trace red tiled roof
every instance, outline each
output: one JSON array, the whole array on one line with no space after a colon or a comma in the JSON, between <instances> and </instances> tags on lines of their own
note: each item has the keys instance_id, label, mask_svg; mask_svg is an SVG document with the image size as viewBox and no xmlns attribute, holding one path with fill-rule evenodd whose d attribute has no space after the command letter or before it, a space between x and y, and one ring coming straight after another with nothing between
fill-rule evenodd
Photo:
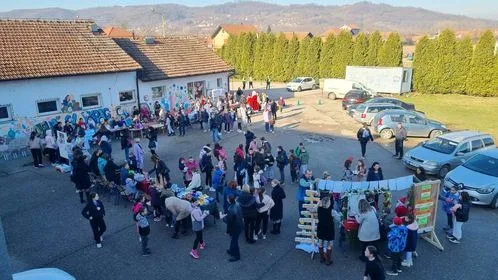
<instances>
[{"instance_id":1,"label":"red tiled roof","mask_svg":"<svg viewBox=\"0 0 498 280\"><path fill-rule=\"evenodd\" d=\"M128 30L116 27L111 26L103 29L103 31L108 37L113 38L133 38L133 32L128 31Z\"/></svg>"},{"instance_id":2,"label":"red tiled roof","mask_svg":"<svg viewBox=\"0 0 498 280\"><path fill-rule=\"evenodd\" d=\"M224 24L219 26L218 26L212 36L214 38L218 32L222 29L224 30L231 35L239 35L242 33L255 33L258 31L256 26L252 25L238 24Z\"/></svg>"},{"instance_id":3,"label":"red tiled roof","mask_svg":"<svg viewBox=\"0 0 498 280\"><path fill-rule=\"evenodd\" d=\"M130 57L111 39L100 33L92 33L90 27L95 22L82 20L74 21L19 20L0 20L0 69L0 80L10 80L61 76L129 71L133 71L141 67Z\"/></svg>"},{"instance_id":4,"label":"red tiled roof","mask_svg":"<svg viewBox=\"0 0 498 280\"><path fill-rule=\"evenodd\" d=\"M118 39L114 39L116 43L120 46L143 67L143 72L140 79L144 81L149 81L180 77L217 73L232 71L233 69L204 44L195 38L183 38L175 36L170 36L165 38L157 39L151 44L146 44L144 40Z\"/></svg>"},{"instance_id":5,"label":"red tiled roof","mask_svg":"<svg viewBox=\"0 0 498 280\"><path fill-rule=\"evenodd\" d=\"M281 32L285 35L286 39L290 40L293 39L294 36L298 38L298 40L302 40L306 38L307 37L313 37L313 34L310 32Z\"/></svg>"}]
</instances>

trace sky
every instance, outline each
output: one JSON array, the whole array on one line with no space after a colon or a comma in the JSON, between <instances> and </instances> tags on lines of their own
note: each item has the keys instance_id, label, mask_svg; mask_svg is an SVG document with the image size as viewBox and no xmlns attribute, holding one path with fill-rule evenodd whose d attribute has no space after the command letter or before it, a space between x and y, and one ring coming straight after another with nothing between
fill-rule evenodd
<instances>
[{"instance_id":1,"label":"sky","mask_svg":"<svg viewBox=\"0 0 498 280\"><path fill-rule=\"evenodd\" d=\"M67 9L80 9L92 7L120 5L122 6L152 4L179 3L190 6L201 6L219 4L237 1L221 0L178 0L174 1L164 0L13 0L1 0L0 11L7 11L15 9L27 9L57 7ZM498 0L396 0L369 0L369 2L378 3L383 3L395 6L413 6L444 13L464 15L468 16L498 20ZM262 0L262 2L267 2L277 4L296 4L313 3L325 5L336 5L351 4L360 1L348 0Z\"/></svg>"}]
</instances>

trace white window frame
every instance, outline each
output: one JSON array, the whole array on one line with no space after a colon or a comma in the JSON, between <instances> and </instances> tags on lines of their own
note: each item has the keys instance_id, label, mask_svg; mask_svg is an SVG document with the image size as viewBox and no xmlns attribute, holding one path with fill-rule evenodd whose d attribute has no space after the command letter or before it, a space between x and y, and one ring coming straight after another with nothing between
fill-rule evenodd
<instances>
[{"instance_id":1,"label":"white window frame","mask_svg":"<svg viewBox=\"0 0 498 280\"><path fill-rule=\"evenodd\" d=\"M6 107L7 111L7 116L8 114L7 118L0 118L0 123L3 122L9 121L13 120L13 117L12 104L3 104L1 105L0 106L1 107Z\"/></svg>"},{"instance_id":2,"label":"white window frame","mask_svg":"<svg viewBox=\"0 0 498 280\"><path fill-rule=\"evenodd\" d=\"M164 94L166 90L166 86L164 85L160 86L151 87L151 97L153 100L157 100L163 98L164 96ZM153 89L155 88L162 88L162 91L161 96L157 97L154 96L154 91Z\"/></svg>"},{"instance_id":3,"label":"white window frame","mask_svg":"<svg viewBox=\"0 0 498 280\"><path fill-rule=\"evenodd\" d=\"M80 96L81 106L82 109L84 110L89 109L102 107L102 97L101 93L95 93L91 94L85 94ZM88 106L84 106L83 99L83 98L88 97L94 97L92 96L97 96L98 100L98 105Z\"/></svg>"},{"instance_id":4,"label":"white window frame","mask_svg":"<svg viewBox=\"0 0 498 280\"><path fill-rule=\"evenodd\" d=\"M136 102L136 91L134 90L123 90L125 91L120 91L118 94L118 99L120 104L127 104L131 103ZM133 97L133 99L131 100L121 101L119 95L120 93L124 93L122 92L131 92Z\"/></svg>"},{"instance_id":5,"label":"white window frame","mask_svg":"<svg viewBox=\"0 0 498 280\"><path fill-rule=\"evenodd\" d=\"M36 110L38 114L38 115L42 116L47 115L51 115L60 113L61 109L60 99L58 98L50 98L52 99L48 99L36 100L35 102ZM57 111L45 112L39 112L39 110L38 103L42 103L45 102L56 102Z\"/></svg>"}]
</instances>

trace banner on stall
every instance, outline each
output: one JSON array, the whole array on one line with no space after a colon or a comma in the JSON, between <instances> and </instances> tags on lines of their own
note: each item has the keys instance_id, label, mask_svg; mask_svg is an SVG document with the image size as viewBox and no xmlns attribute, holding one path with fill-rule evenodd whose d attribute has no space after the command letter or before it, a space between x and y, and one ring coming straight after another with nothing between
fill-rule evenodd
<instances>
[{"instance_id":1,"label":"banner on stall","mask_svg":"<svg viewBox=\"0 0 498 280\"><path fill-rule=\"evenodd\" d=\"M419 233L422 234L424 239L441 250L443 250L443 247L439 241L435 232L436 218L438 203L438 199L440 187L440 180L435 180L433 181L425 181L420 183L414 184L415 207L414 208L417 221L419 225Z\"/></svg>"},{"instance_id":2,"label":"banner on stall","mask_svg":"<svg viewBox=\"0 0 498 280\"><path fill-rule=\"evenodd\" d=\"M349 191L353 190L357 190L361 191L379 189L388 189L392 191L399 191L409 189L413 184L413 176L406 176L393 179L378 181L369 181L371 182L363 181L359 182L343 181L319 180L317 187L320 190L327 190L336 193L340 193Z\"/></svg>"},{"instance_id":3,"label":"banner on stall","mask_svg":"<svg viewBox=\"0 0 498 280\"><path fill-rule=\"evenodd\" d=\"M69 159L68 145L67 142L67 134L63 132L59 131L57 131L57 143L59 150L60 157L67 159Z\"/></svg>"}]
</instances>

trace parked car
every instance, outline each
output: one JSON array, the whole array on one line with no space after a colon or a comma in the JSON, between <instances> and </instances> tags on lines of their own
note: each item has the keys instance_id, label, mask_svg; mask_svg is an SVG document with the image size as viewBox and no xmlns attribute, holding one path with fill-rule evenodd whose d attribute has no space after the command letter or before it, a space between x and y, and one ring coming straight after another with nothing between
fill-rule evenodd
<instances>
[{"instance_id":1,"label":"parked car","mask_svg":"<svg viewBox=\"0 0 498 280\"><path fill-rule=\"evenodd\" d=\"M13 280L75 280L76 278L64 271L56 268L41 268L39 269L34 269L13 274L12 277Z\"/></svg>"},{"instance_id":2,"label":"parked car","mask_svg":"<svg viewBox=\"0 0 498 280\"><path fill-rule=\"evenodd\" d=\"M394 109L399 110L405 110L404 108L392 104L372 103L364 103L358 105L352 117L355 120L362 123L366 123L370 125L373 119L378 113L383 111L386 110Z\"/></svg>"},{"instance_id":3,"label":"parked car","mask_svg":"<svg viewBox=\"0 0 498 280\"><path fill-rule=\"evenodd\" d=\"M494 139L488 134L472 131L459 131L443 134L433 139L422 143L407 152L402 159L403 164L410 169L415 169L420 166L424 168L427 174L437 175L442 178L451 170L462 164L466 159L480 151L496 148Z\"/></svg>"},{"instance_id":4,"label":"parked car","mask_svg":"<svg viewBox=\"0 0 498 280\"><path fill-rule=\"evenodd\" d=\"M415 105L410 103L407 103L395 98L383 97L375 97L363 103L384 103L393 104L401 107L407 110L415 111ZM348 110L348 114L352 116L358 105L351 105Z\"/></svg>"},{"instance_id":5,"label":"parked car","mask_svg":"<svg viewBox=\"0 0 498 280\"><path fill-rule=\"evenodd\" d=\"M402 123L407 132L407 136L414 137L427 137L434 138L448 131L448 129L441 123L437 121L428 119L423 115L417 112L404 110L386 110L377 114L372 122L373 131L380 135L383 139L389 139L393 137L395 128L398 123Z\"/></svg>"},{"instance_id":6,"label":"parked car","mask_svg":"<svg viewBox=\"0 0 498 280\"><path fill-rule=\"evenodd\" d=\"M451 171L447 174L444 180L444 186L447 188L455 186L459 189L467 191L471 198L472 204L487 205L494 209L498 208L498 149L488 149L490 150L481 151L469 158L465 163Z\"/></svg>"},{"instance_id":7,"label":"parked car","mask_svg":"<svg viewBox=\"0 0 498 280\"><path fill-rule=\"evenodd\" d=\"M363 103L372 98L372 97L368 92L364 90L355 89L348 91L348 92L344 97L342 101L342 106L344 110L347 110L350 106L355 105L357 105Z\"/></svg>"},{"instance_id":8,"label":"parked car","mask_svg":"<svg viewBox=\"0 0 498 280\"><path fill-rule=\"evenodd\" d=\"M344 98L347 93L351 90L356 89L367 91L372 96L376 95L376 92L368 88L361 83L344 79L327 78L323 80L323 91L329 99Z\"/></svg>"},{"instance_id":9,"label":"parked car","mask_svg":"<svg viewBox=\"0 0 498 280\"><path fill-rule=\"evenodd\" d=\"M315 89L319 87L316 84L314 79L310 77L297 77L297 78L293 80L285 86L288 91L297 91L299 92L303 90Z\"/></svg>"}]
</instances>

